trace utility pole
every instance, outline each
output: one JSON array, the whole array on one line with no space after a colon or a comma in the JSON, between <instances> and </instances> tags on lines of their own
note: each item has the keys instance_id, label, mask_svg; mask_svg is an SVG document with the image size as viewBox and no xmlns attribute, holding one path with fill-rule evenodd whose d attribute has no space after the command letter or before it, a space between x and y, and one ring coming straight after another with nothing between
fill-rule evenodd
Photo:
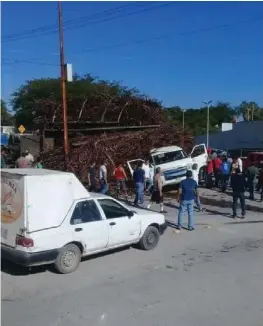
<instances>
[{"instance_id":1,"label":"utility pole","mask_svg":"<svg viewBox=\"0 0 263 326\"><path fill-rule=\"evenodd\" d=\"M250 114L251 108L247 107L246 110L247 115L246 113L247 118L247 121L250 121Z\"/></svg>"},{"instance_id":2,"label":"utility pole","mask_svg":"<svg viewBox=\"0 0 263 326\"><path fill-rule=\"evenodd\" d=\"M206 146L208 149L209 145L209 134L210 118L210 104L212 103L211 99L210 101L204 101L202 102L206 105L207 109L207 133Z\"/></svg>"},{"instance_id":3,"label":"utility pole","mask_svg":"<svg viewBox=\"0 0 263 326\"><path fill-rule=\"evenodd\" d=\"M183 109L182 110L182 115L183 113L182 122L183 134L183 138L182 147L184 147L185 139L185 111L187 110Z\"/></svg>"},{"instance_id":4,"label":"utility pole","mask_svg":"<svg viewBox=\"0 0 263 326\"><path fill-rule=\"evenodd\" d=\"M66 169L68 166L68 162L69 158L68 156L69 152L68 131L67 112L67 108L66 87L66 75L65 68L64 51L63 30L62 9L62 1L58 1L58 5L59 25L59 35L60 51L60 55L61 77L61 81L62 101L63 119L64 139L64 143L65 161Z\"/></svg>"},{"instance_id":5,"label":"utility pole","mask_svg":"<svg viewBox=\"0 0 263 326\"><path fill-rule=\"evenodd\" d=\"M252 110L251 119L253 122L254 116L255 106L253 102L252 106Z\"/></svg>"},{"instance_id":6,"label":"utility pole","mask_svg":"<svg viewBox=\"0 0 263 326\"><path fill-rule=\"evenodd\" d=\"M183 132L185 128L185 111L187 110L183 109L182 108L183 118L182 122Z\"/></svg>"}]
</instances>

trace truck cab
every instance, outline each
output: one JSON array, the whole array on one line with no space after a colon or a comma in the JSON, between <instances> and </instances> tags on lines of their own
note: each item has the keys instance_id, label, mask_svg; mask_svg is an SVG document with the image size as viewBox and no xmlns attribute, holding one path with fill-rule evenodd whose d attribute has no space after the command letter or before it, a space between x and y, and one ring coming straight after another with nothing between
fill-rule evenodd
<instances>
[{"instance_id":1,"label":"truck cab","mask_svg":"<svg viewBox=\"0 0 263 326\"><path fill-rule=\"evenodd\" d=\"M198 166L198 172L201 177L201 175L203 170L206 165L208 156L207 151L205 144L201 144L193 147L190 156L181 148L177 146L170 146L152 149L149 154L149 158L150 164L153 170L159 167L161 168L162 172L161 178L164 186L169 185L174 185L179 183L186 178L186 171L192 169L192 166L195 162ZM127 162L128 167L132 176L134 170L136 166L139 161L144 161L141 159L135 159Z\"/></svg>"}]
</instances>

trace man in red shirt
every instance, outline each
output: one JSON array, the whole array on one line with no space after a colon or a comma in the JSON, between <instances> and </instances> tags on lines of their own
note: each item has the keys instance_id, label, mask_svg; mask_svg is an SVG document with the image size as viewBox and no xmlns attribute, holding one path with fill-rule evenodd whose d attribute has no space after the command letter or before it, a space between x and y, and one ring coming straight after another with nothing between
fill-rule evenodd
<instances>
[{"instance_id":1,"label":"man in red shirt","mask_svg":"<svg viewBox=\"0 0 263 326\"><path fill-rule=\"evenodd\" d=\"M220 157L216 156L216 157L213 161L213 166L215 177L215 185L217 188L219 183L220 177L220 168L222 163L222 159L221 161Z\"/></svg>"},{"instance_id":2,"label":"man in red shirt","mask_svg":"<svg viewBox=\"0 0 263 326\"><path fill-rule=\"evenodd\" d=\"M211 155L211 154L208 155L207 166L207 188L210 189L213 187L213 171L214 173L213 165L213 161Z\"/></svg>"}]
</instances>

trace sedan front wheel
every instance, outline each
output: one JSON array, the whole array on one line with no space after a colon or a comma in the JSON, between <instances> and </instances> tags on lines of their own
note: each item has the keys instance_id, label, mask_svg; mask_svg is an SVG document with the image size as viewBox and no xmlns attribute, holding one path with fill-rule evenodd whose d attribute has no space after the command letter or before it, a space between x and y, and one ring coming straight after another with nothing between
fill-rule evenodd
<instances>
[{"instance_id":1,"label":"sedan front wheel","mask_svg":"<svg viewBox=\"0 0 263 326\"><path fill-rule=\"evenodd\" d=\"M149 226L145 231L139 243L141 249L146 250L150 250L154 249L157 245L159 241L160 235L159 231L156 227L152 226Z\"/></svg>"}]
</instances>

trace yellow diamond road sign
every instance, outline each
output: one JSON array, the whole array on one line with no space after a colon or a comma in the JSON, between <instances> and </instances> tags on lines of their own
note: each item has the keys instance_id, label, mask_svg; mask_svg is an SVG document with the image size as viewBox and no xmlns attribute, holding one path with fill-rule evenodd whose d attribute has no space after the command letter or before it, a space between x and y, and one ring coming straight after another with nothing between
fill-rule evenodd
<instances>
[{"instance_id":1,"label":"yellow diamond road sign","mask_svg":"<svg viewBox=\"0 0 263 326\"><path fill-rule=\"evenodd\" d=\"M20 125L18 129L20 133L24 133L26 130L24 126L22 125Z\"/></svg>"}]
</instances>

